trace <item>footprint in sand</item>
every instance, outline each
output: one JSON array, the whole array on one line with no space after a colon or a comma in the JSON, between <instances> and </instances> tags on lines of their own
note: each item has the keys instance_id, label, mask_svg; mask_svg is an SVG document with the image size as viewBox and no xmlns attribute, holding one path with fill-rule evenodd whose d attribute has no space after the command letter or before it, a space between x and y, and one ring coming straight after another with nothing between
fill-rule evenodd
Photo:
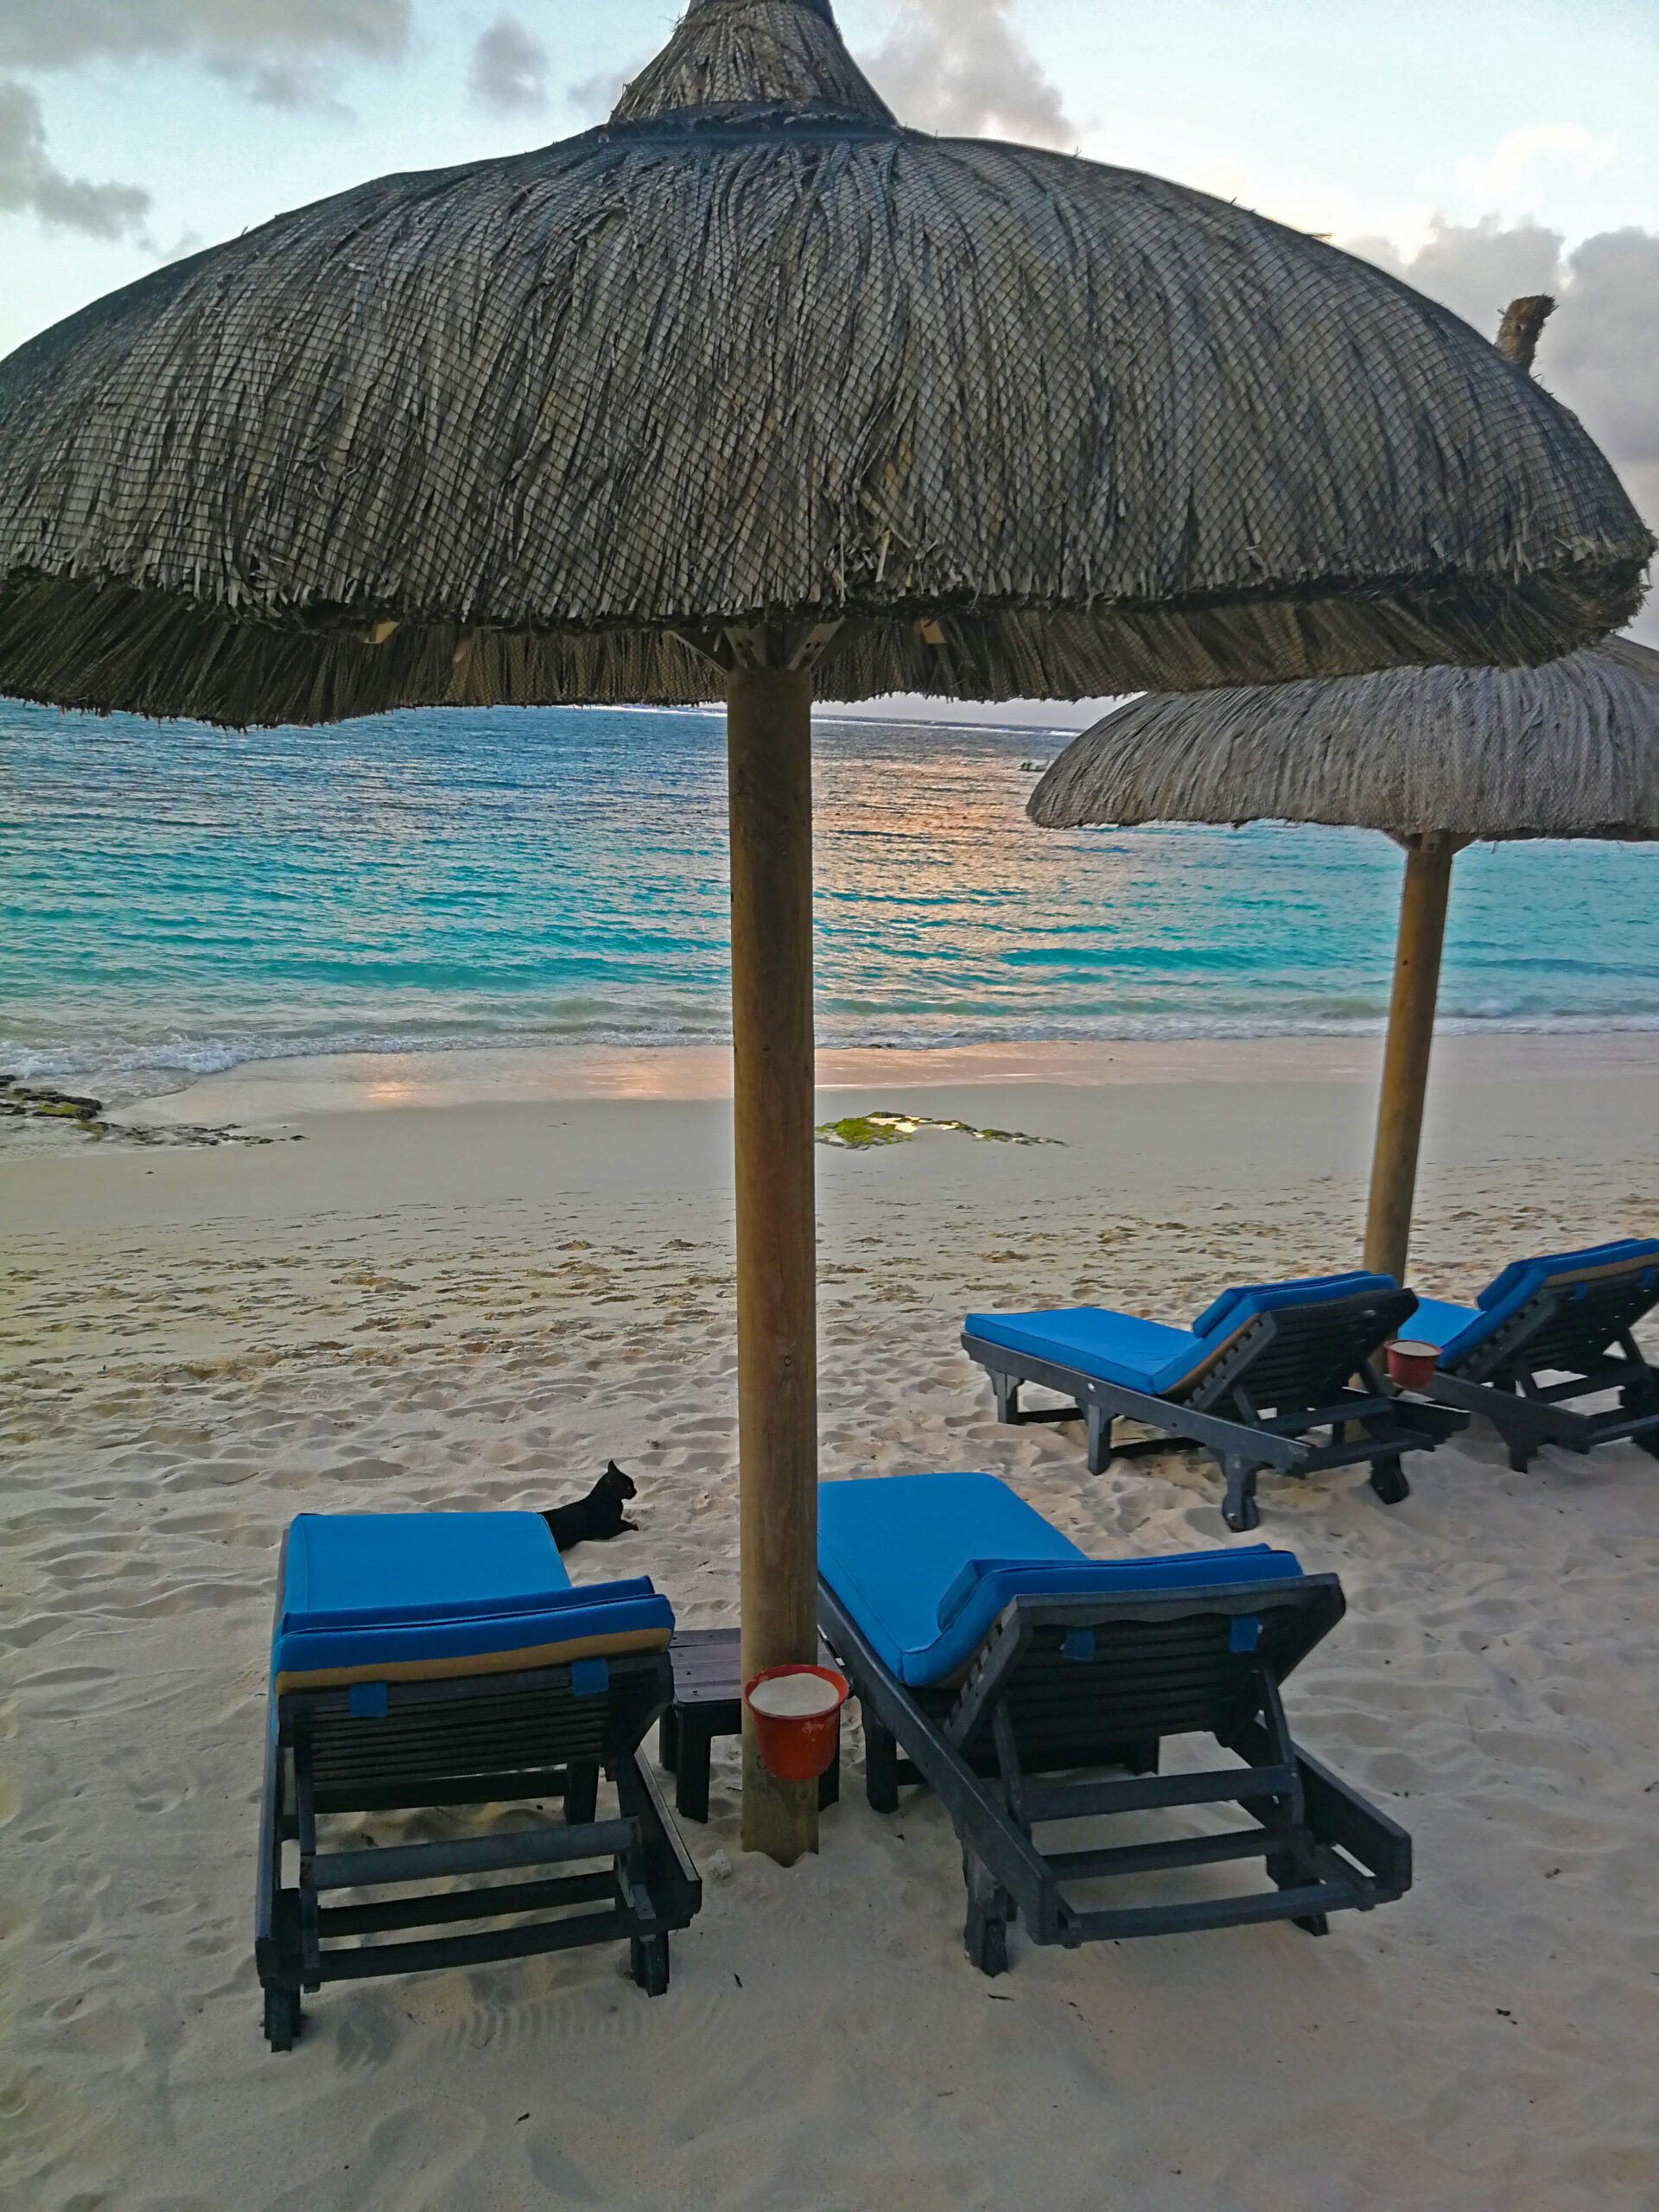
<instances>
[{"instance_id":1,"label":"footprint in sand","mask_svg":"<svg viewBox=\"0 0 1659 2212\"><path fill-rule=\"evenodd\" d=\"M486 2134L484 2119L475 2109L447 2106L440 2110L410 2105L396 2111L375 2126L344 2168L319 2172L269 2200L265 2212L314 2212L324 2205L334 2212L426 2212L426 2208L449 2208L460 2202L454 2181L476 2155Z\"/></svg>"},{"instance_id":2,"label":"footprint in sand","mask_svg":"<svg viewBox=\"0 0 1659 2212\"><path fill-rule=\"evenodd\" d=\"M559 2200L575 2203L594 2203L601 2201L599 2191L573 2160L562 2151L549 2125L532 2133L528 2131L524 2150L531 2173L541 2188Z\"/></svg>"}]
</instances>

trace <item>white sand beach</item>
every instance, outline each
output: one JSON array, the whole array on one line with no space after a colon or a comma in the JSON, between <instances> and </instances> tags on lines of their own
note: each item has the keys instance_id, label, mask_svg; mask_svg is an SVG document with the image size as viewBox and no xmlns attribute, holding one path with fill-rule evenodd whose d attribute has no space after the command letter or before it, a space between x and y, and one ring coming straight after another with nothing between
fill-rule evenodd
<instances>
[{"instance_id":1,"label":"white sand beach","mask_svg":"<svg viewBox=\"0 0 1659 2212\"><path fill-rule=\"evenodd\" d=\"M963 1956L959 1857L942 1809L914 1793L887 1821L864 1806L855 1712L819 1856L787 1872L738 1849L734 1746L717 1745L711 1822L686 1829L706 1890L664 1999L647 2000L607 1951L323 1990L293 2053L266 2052L251 1948L255 1832L276 1545L299 1510L538 1507L580 1494L612 1455L639 1481L638 1533L571 1554L578 1582L648 1572L690 1627L737 1618L729 1111L720 1057L665 1053L470 1069L456 1058L244 1070L143 1109L149 1124L235 1125L272 1141L192 1146L67 1137L0 1152L4 1407L0 1427L0 2198L11 2212L531 2206L909 2212L981 2206L1221 2212L1633 2212L1658 2204L1659 1465L1628 1446L1513 1474L1490 1430L1410 1463L1413 1496L1384 1510L1357 1475L1262 1484L1262 1535L1343 1578L1349 1613L1287 1690L1296 1734L1412 1830L1416 1886L1392 1908L1337 1919L1323 1942L1280 1926L1059 1952L1012 1938L1012 1973L988 1982ZM1357 1255L1377 1046L1289 1041L825 1060L823 1116L902 1106L1062 1141L1020 1147L938 1132L869 1153L820 1149L822 1471L829 1478L954 1466L993 1470L1088 1549L1109 1556L1225 1543L1214 1470L1177 1452L1088 1476L1078 1428L1003 1428L956 1340L965 1309L1097 1300L1183 1322L1228 1281L1327 1269ZM1510 1257L1659 1225L1659 1040L1447 1037L1439 1049L1414 1274L1425 1292L1465 1297Z\"/></svg>"}]
</instances>

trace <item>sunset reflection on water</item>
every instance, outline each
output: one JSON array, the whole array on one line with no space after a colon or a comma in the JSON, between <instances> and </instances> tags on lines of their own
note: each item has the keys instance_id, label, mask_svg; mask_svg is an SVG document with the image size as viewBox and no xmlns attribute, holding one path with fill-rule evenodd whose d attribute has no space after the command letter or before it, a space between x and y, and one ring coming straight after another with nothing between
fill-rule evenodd
<instances>
[{"instance_id":1,"label":"sunset reflection on water","mask_svg":"<svg viewBox=\"0 0 1659 2212\"><path fill-rule=\"evenodd\" d=\"M120 1095L273 1058L370 1054L377 1103L420 1104L450 1081L433 1056L559 1046L627 1058L607 1074L616 1096L719 1095L729 1081L728 940L723 727L716 714L556 709L404 713L320 730L237 734L0 707L0 857L11 925L0 945L1 1052L10 1071L80 1078ZM817 1021L820 1051L930 1048L1375 1030L1386 1013L1401 860L1381 836L1281 826L1041 833L1023 812L1037 773L1064 741L1039 732L842 719L822 709L815 733ZM1649 918L1659 899L1659 855L1646 847L1475 848L1459 860L1440 999L1448 1021L1550 1026L1659 1024L1659 979ZM658 1076L631 1048L671 1043L709 1056Z\"/></svg>"}]
</instances>

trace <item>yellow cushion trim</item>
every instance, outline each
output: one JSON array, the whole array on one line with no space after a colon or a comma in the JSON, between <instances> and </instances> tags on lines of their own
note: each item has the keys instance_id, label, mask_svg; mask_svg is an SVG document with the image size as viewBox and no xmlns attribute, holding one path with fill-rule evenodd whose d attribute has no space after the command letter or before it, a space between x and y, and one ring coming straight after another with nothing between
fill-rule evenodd
<instances>
[{"instance_id":1,"label":"yellow cushion trim","mask_svg":"<svg viewBox=\"0 0 1659 2212\"><path fill-rule=\"evenodd\" d=\"M1235 1328L1221 1344L1206 1355L1199 1365L1172 1388L1185 1396L1212 1370L1263 1316L1253 1315Z\"/></svg>"},{"instance_id":2,"label":"yellow cushion trim","mask_svg":"<svg viewBox=\"0 0 1659 2212\"><path fill-rule=\"evenodd\" d=\"M1652 1256L1637 1262L1627 1260L1622 1262L1604 1263L1593 1268L1550 1274L1541 1287L1553 1287L1592 1282L1619 1275L1636 1275L1659 1264Z\"/></svg>"},{"instance_id":3,"label":"yellow cushion trim","mask_svg":"<svg viewBox=\"0 0 1659 2212\"><path fill-rule=\"evenodd\" d=\"M289 1691L336 1688L369 1681L406 1681L467 1679L566 1664L584 1658L664 1650L668 1647L671 1631L655 1628L594 1635L564 1642L506 1651L428 1659L375 1662L352 1667L277 1674L274 1686L278 1697Z\"/></svg>"}]
</instances>

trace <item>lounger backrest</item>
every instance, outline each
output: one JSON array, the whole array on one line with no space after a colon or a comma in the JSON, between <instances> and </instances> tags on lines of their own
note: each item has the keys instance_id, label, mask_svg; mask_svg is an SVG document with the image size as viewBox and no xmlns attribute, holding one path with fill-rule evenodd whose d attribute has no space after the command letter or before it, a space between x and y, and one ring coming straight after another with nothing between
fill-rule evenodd
<instances>
[{"instance_id":1,"label":"lounger backrest","mask_svg":"<svg viewBox=\"0 0 1659 2212\"><path fill-rule=\"evenodd\" d=\"M1629 1257L1611 1262L1580 1255L1587 1266L1538 1261L1520 1270L1504 1270L1512 1280L1506 1297L1491 1304L1448 1347L1442 1362L1451 1371L1478 1381L1505 1374L1514 1369L1588 1372L1622 1332L1631 1329L1659 1304L1659 1246L1642 1245Z\"/></svg>"},{"instance_id":2,"label":"lounger backrest","mask_svg":"<svg viewBox=\"0 0 1659 2212\"><path fill-rule=\"evenodd\" d=\"M1478 1295L1477 1304L1484 1312L1515 1304L1516 1297L1527 1295L1548 1284L1575 1284L1630 1271L1640 1271L1659 1264L1659 1239L1621 1239L1567 1253L1537 1255L1509 1263Z\"/></svg>"},{"instance_id":3,"label":"lounger backrest","mask_svg":"<svg viewBox=\"0 0 1659 2212\"><path fill-rule=\"evenodd\" d=\"M1229 1287L1192 1324L1193 1334L1205 1339L1234 1323L1246 1303L1256 1313L1277 1303L1301 1303L1349 1295L1365 1290L1395 1287L1394 1277L1362 1270L1319 1277L1292 1279L1281 1282Z\"/></svg>"},{"instance_id":4,"label":"lounger backrest","mask_svg":"<svg viewBox=\"0 0 1659 2212\"><path fill-rule=\"evenodd\" d=\"M1344 1603L1336 1577L1323 1575L1170 1595L1160 1599L1020 1599L1013 1609L1023 1643L1000 1689L1015 1727L1021 1762L1031 1772L1109 1762L1112 1752L1160 1737L1198 1731L1228 1741L1260 1710L1263 1668L1280 1681L1341 1617ZM969 1758L990 1756L992 1719L988 1705L962 1747ZM997 1667L995 1637L986 1646L983 1664Z\"/></svg>"},{"instance_id":5,"label":"lounger backrest","mask_svg":"<svg viewBox=\"0 0 1659 2212\"><path fill-rule=\"evenodd\" d=\"M1415 1294L1396 1288L1389 1278L1370 1278L1370 1287L1340 1294L1325 1292L1300 1301L1284 1297L1285 1285L1273 1299L1246 1297L1230 1310L1222 1341L1205 1346L1204 1357L1166 1393L1170 1397L1206 1402L1217 1393L1242 1384L1258 1409L1319 1406L1331 1403L1358 1369L1398 1330L1416 1307Z\"/></svg>"},{"instance_id":6,"label":"lounger backrest","mask_svg":"<svg viewBox=\"0 0 1659 2212\"><path fill-rule=\"evenodd\" d=\"M438 1802L447 1784L462 1796L478 1777L545 1772L575 1761L609 1759L623 1736L631 1750L671 1692L668 1659L658 1653L615 1661L464 1681L427 1681L387 1684L372 1701L345 1689L300 1694L285 1701L292 1725L302 1725L310 1739L317 1809L327 1812L332 1794L357 1807L369 1790L382 1807Z\"/></svg>"}]
</instances>

